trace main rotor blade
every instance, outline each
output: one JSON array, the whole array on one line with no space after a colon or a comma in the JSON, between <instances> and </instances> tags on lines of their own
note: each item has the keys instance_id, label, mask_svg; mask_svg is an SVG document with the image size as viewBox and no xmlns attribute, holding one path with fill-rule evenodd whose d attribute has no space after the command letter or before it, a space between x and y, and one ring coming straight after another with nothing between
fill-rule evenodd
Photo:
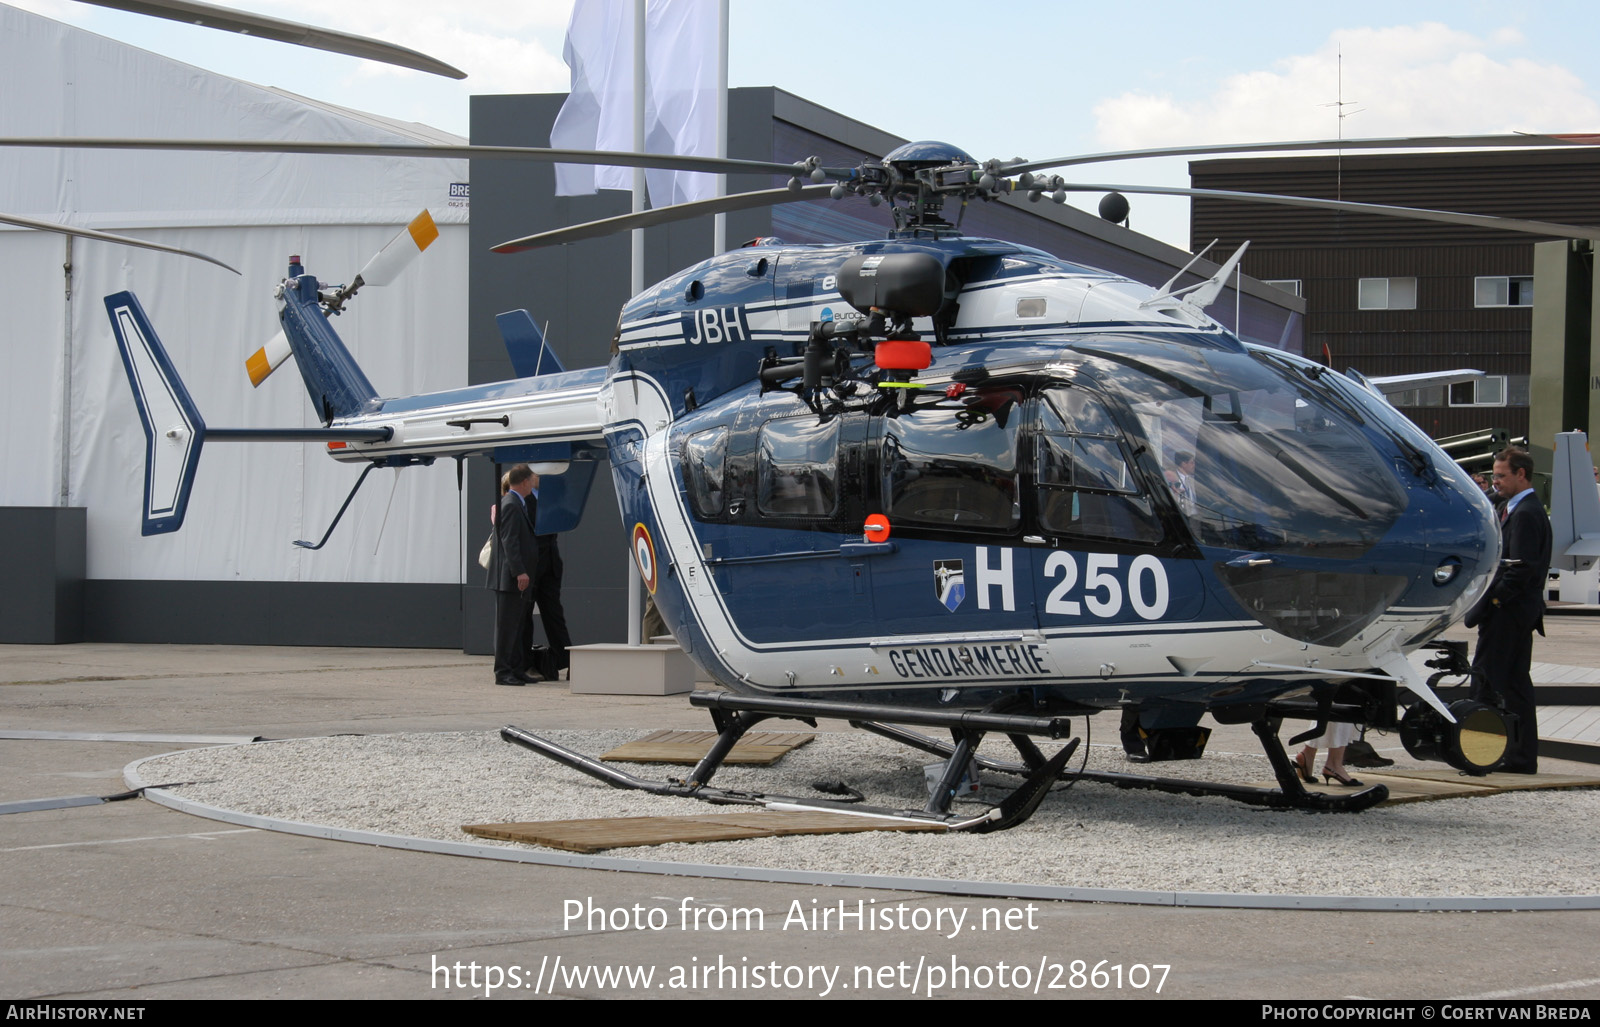
<instances>
[{"instance_id":1,"label":"main rotor blade","mask_svg":"<svg viewBox=\"0 0 1600 1027\"><path fill-rule=\"evenodd\" d=\"M18 147L280 153L332 155L508 160L604 165L725 174L741 173L795 175L804 172L798 165L749 160L618 151L568 150L534 147L273 141L269 140L168 140L106 137L0 137L0 147ZM850 176L849 169L823 169L842 179Z\"/></svg>"},{"instance_id":2,"label":"main rotor blade","mask_svg":"<svg viewBox=\"0 0 1600 1027\"><path fill-rule=\"evenodd\" d=\"M205 261L240 275L238 270L220 260L198 252L133 238L13 215L0 213L0 222L26 228L80 237L185 256Z\"/></svg>"},{"instance_id":3,"label":"main rotor blade","mask_svg":"<svg viewBox=\"0 0 1600 1027\"><path fill-rule=\"evenodd\" d=\"M1065 183L1059 187L1068 192L1119 192L1208 198L1369 214L1526 233L1557 238L1600 239L1600 227L1574 225L1454 212L1286 195L1220 190L1154 186Z\"/></svg>"},{"instance_id":4,"label":"main rotor blade","mask_svg":"<svg viewBox=\"0 0 1600 1027\"><path fill-rule=\"evenodd\" d=\"M367 37L302 24L190 0L80 0L90 4L225 31L229 31L390 64L459 80L467 77L466 73L438 59L404 47Z\"/></svg>"},{"instance_id":5,"label":"main rotor blade","mask_svg":"<svg viewBox=\"0 0 1600 1027\"><path fill-rule=\"evenodd\" d=\"M1519 133L1475 136L1437 136L1219 144L1116 151L1002 165L1004 172L1009 175L1067 166L1135 159L1229 153L1307 151L1342 149L1452 149L1498 147L1530 147L1589 146L1600 144L1600 134L1540 135Z\"/></svg>"},{"instance_id":6,"label":"main rotor blade","mask_svg":"<svg viewBox=\"0 0 1600 1027\"><path fill-rule=\"evenodd\" d=\"M833 187L827 184L806 186L798 189L783 188L750 192L675 205L593 221L570 227L543 232L499 244L491 248L495 253L511 253L609 235L638 228L644 228L705 215L741 210L818 198L829 195Z\"/></svg>"}]
</instances>

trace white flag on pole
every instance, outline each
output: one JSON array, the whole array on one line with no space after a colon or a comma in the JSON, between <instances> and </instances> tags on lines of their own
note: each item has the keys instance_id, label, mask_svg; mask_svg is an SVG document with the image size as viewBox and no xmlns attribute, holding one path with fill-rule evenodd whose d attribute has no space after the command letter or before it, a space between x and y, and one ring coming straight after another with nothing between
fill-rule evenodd
<instances>
[{"instance_id":1,"label":"white flag on pole","mask_svg":"<svg viewBox=\"0 0 1600 1027\"><path fill-rule=\"evenodd\" d=\"M718 0L655 0L648 7L646 42L647 81L650 92L647 101L647 140L652 150L658 149L654 134L677 155L713 156L717 153L716 118ZM647 178L653 207L709 198L715 195L716 179L710 173L648 171ZM650 133L652 110L658 133Z\"/></svg>"},{"instance_id":2,"label":"white flag on pole","mask_svg":"<svg viewBox=\"0 0 1600 1027\"><path fill-rule=\"evenodd\" d=\"M716 154L717 0L651 0L647 9L646 50L646 148L650 152L708 156ZM632 150L632 5L623 0L576 0L563 53L571 71L571 91L552 128L551 145L555 148ZM712 197L715 193L715 176L703 173L651 171L646 174L653 207ZM556 195L588 194L601 188L631 190L631 169L557 164Z\"/></svg>"},{"instance_id":3,"label":"white flag on pole","mask_svg":"<svg viewBox=\"0 0 1600 1027\"><path fill-rule=\"evenodd\" d=\"M570 92L551 129L552 148L632 150L632 106L633 84L631 4L618 0L579 0L574 4L563 54L571 72ZM631 169L607 166L556 164L556 195L592 194L599 188L631 190Z\"/></svg>"}]
</instances>

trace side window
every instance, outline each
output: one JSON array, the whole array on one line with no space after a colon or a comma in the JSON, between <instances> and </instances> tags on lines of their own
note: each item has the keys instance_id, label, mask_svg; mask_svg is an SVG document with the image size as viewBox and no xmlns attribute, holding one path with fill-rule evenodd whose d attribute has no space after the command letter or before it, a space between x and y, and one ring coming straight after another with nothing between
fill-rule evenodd
<instances>
[{"instance_id":1,"label":"side window","mask_svg":"<svg viewBox=\"0 0 1600 1027\"><path fill-rule=\"evenodd\" d=\"M1081 389L1054 389L1045 394L1039 406L1039 432L1036 439L1035 461L1040 529L1050 533L1154 543L1162 539L1162 529L1148 497L1141 496L1120 441L1120 434L1105 407L1097 398Z\"/></svg>"},{"instance_id":2,"label":"side window","mask_svg":"<svg viewBox=\"0 0 1600 1027\"><path fill-rule=\"evenodd\" d=\"M726 492L725 479L728 430L726 426L719 426L691 436L683 442L682 462L685 485L693 511L699 519L719 518L724 511Z\"/></svg>"},{"instance_id":3,"label":"side window","mask_svg":"<svg viewBox=\"0 0 1600 1027\"><path fill-rule=\"evenodd\" d=\"M833 515L838 509L838 474L839 420L820 421L813 415L769 421L761 429L758 456L757 511L766 516L792 518L825 518Z\"/></svg>"},{"instance_id":4,"label":"side window","mask_svg":"<svg viewBox=\"0 0 1600 1027\"><path fill-rule=\"evenodd\" d=\"M1011 531L1021 523L1017 484L1016 436L1018 419L1015 400L1001 395L993 410L934 408L909 411L886 423L881 455L882 485L890 519L897 524L969 530Z\"/></svg>"}]
</instances>

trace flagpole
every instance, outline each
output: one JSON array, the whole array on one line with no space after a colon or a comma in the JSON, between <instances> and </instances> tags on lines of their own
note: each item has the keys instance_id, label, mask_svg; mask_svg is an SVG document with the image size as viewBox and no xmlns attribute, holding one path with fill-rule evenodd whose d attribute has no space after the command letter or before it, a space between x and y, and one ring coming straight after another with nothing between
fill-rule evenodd
<instances>
[{"instance_id":1,"label":"flagpole","mask_svg":"<svg viewBox=\"0 0 1600 1027\"><path fill-rule=\"evenodd\" d=\"M632 37L633 93L633 151L645 151L645 105L646 83L645 54L646 0L635 0ZM628 645L637 647L643 642L641 629L644 610L643 591L639 574L630 557L628 579ZM644 290L644 231L634 228L631 232L631 278L630 295L638 295ZM646 180L644 168L634 168L632 182L632 210L636 213L645 210Z\"/></svg>"},{"instance_id":2,"label":"flagpole","mask_svg":"<svg viewBox=\"0 0 1600 1027\"><path fill-rule=\"evenodd\" d=\"M633 88L633 151L641 152L645 151L645 105L646 83L645 54L646 0L635 0L632 38ZM630 295L638 295L644 289L644 233L642 229L635 229L630 233L632 247ZM646 208L646 181L644 168L634 168L632 183L632 211L637 214Z\"/></svg>"},{"instance_id":3,"label":"flagpole","mask_svg":"<svg viewBox=\"0 0 1600 1027\"><path fill-rule=\"evenodd\" d=\"M728 157L728 63L729 41L729 0L719 0L717 39L717 51L718 67L717 71L716 156L722 158ZM713 254L719 254L727 250L727 213L717 213L714 217ZM727 175L716 175L715 195L719 197L727 195Z\"/></svg>"}]
</instances>

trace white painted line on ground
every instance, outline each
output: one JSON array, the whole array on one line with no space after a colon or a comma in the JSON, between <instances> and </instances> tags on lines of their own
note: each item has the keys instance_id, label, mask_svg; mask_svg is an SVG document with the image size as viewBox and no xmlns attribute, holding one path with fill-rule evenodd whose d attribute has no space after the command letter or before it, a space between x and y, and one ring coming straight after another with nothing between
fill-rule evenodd
<instances>
[{"instance_id":1,"label":"white painted line on ground","mask_svg":"<svg viewBox=\"0 0 1600 1027\"><path fill-rule=\"evenodd\" d=\"M79 847L120 844L135 842L176 839L188 839L209 841L221 836L256 832L257 828L241 828L239 829L124 838L92 840L16 847L0 849L0 853L5 853L71 847Z\"/></svg>"}]
</instances>

